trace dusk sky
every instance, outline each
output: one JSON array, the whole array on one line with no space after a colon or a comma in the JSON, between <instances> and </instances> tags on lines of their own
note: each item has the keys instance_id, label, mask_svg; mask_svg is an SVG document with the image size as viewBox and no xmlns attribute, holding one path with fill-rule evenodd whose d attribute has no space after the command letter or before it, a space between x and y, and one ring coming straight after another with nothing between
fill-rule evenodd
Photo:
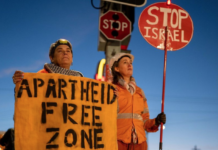
<instances>
[{"instance_id":1,"label":"dusk sky","mask_svg":"<svg viewBox=\"0 0 218 150\"><path fill-rule=\"evenodd\" d=\"M93 8L90 0L37 0L33 1L27 0L0 0L0 88L0 131L5 131L9 128L14 128L13 116L14 112L14 85L11 78L16 70L21 70L25 72L36 72L42 69L44 64L50 62L48 55L50 45L59 39L64 38L68 40L72 43L74 55L72 69L82 72L85 77L94 78L98 62L105 57L104 53L97 50L98 46L99 26L99 10ZM172 3L178 5L187 11L192 19L194 27L194 32L191 42L184 48L177 51L168 52L167 61L165 108L167 119L166 127L163 133L163 150L191 150L196 146L201 150L218 150L218 112L217 108L218 104L218 51L217 47L218 41L218 21L217 0L172 0ZM145 41L140 32L138 26L138 20L141 13L147 6L157 2L166 2L166 0L148 0L145 6L135 8L135 19L134 28L128 48L135 57L133 64L134 70L133 74L137 85L143 89L148 101L150 113L150 118L155 118L161 111L163 73L164 51L155 48ZM148 134L148 142L149 150L157 150L159 147L160 131ZM99 7L99 0L93 0L95 5Z\"/></svg>"}]
</instances>

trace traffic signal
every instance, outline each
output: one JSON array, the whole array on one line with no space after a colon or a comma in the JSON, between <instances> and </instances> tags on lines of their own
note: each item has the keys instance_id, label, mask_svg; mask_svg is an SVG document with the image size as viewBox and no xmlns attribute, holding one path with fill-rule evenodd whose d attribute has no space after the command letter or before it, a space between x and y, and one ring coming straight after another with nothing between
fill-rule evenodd
<instances>
[{"instance_id":1,"label":"traffic signal","mask_svg":"<svg viewBox=\"0 0 218 150\"><path fill-rule=\"evenodd\" d=\"M133 32L133 25L135 21L135 7L128 6L124 5L122 5L122 11L125 15L131 22L131 27Z\"/></svg>"},{"instance_id":2,"label":"traffic signal","mask_svg":"<svg viewBox=\"0 0 218 150\"><path fill-rule=\"evenodd\" d=\"M131 23L129 19L120 11L117 11L111 10L101 16L100 18L100 22L99 27L100 30L105 36L108 40L122 41L131 34Z\"/></svg>"},{"instance_id":3,"label":"traffic signal","mask_svg":"<svg viewBox=\"0 0 218 150\"><path fill-rule=\"evenodd\" d=\"M111 3L112 7L112 10L119 11L123 12L126 17L130 20L131 24L131 27L133 31L133 25L135 21L135 7L124 5L117 4L113 3ZM116 18L113 20L118 20L121 19L117 16L113 16Z\"/></svg>"},{"instance_id":4,"label":"traffic signal","mask_svg":"<svg viewBox=\"0 0 218 150\"><path fill-rule=\"evenodd\" d=\"M120 24L117 22L115 22L119 20L119 15L117 14L113 14L112 18L114 19L114 23L113 21L112 26L114 29L116 29L120 28ZM111 34L115 37L119 36L118 35L118 31L116 30L113 30Z\"/></svg>"},{"instance_id":5,"label":"traffic signal","mask_svg":"<svg viewBox=\"0 0 218 150\"><path fill-rule=\"evenodd\" d=\"M130 21L131 31L133 31L133 25L135 21L135 8L131 6L123 5L113 2L112 2L101 0L100 6L102 6L100 12L100 16L101 16L106 13L110 10L118 11L123 13L129 20ZM114 15L113 18L114 21L112 23L110 22L108 22L108 24L111 23L111 26L114 29L110 33L111 36L119 38L120 37L116 37L119 35L118 29L120 28L121 24L119 24L119 21L120 17L116 15ZM98 51L106 51L106 48L109 40L107 39L105 35L100 32L99 31L99 36ZM131 37L131 35L129 35L123 40L121 40L121 45L124 46L128 47L129 42Z\"/></svg>"}]
</instances>

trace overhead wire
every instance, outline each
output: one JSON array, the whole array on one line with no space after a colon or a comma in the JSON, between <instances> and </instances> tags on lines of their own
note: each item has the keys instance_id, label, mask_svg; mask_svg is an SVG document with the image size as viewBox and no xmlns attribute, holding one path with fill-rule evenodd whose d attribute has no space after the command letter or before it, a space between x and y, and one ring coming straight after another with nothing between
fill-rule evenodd
<instances>
[{"instance_id":1,"label":"overhead wire","mask_svg":"<svg viewBox=\"0 0 218 150\"><path fill-rule=\"evenodd\" d=\"M98 9L103 9L106 5L106 4L105 2L103 6L97 7L94 5L93 0L91 0L91 4L93 8Z\"/></svg>"}]
</instances>

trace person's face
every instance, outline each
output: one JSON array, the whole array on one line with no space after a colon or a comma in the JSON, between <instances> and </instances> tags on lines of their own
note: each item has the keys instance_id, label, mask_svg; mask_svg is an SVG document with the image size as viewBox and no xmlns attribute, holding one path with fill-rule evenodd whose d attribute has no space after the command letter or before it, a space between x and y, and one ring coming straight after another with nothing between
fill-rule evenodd
<instances>
[{"instance_id":1,"label":"person's face","mask_svg":"<svg viewBox=\"0 0 218 150\"><path fill-rule=\"evenodd\" d=\"M125 57L121 58L121 59L118 63L118 67L115 67L115 71L119 72L123 77L131 77L133 73L133 71L132 60L128 57Z\"/></svg>"},{"instance_id":2,"label":"person's face","mask_svg":"<svg viewBox=\"0 0 218 150\"><path fill-rule=\"evenodd\" d=\"M61 67L67 68L64 66L67 66L68 67L69 65L69 68L66 69L68 69L71 67L70 66L72 63L73 58L72 57L72 53L70 47L66 45L59 45L55 50L53 58L50 55L50 58L51 62Z\"/></svg>"}]
</instances>

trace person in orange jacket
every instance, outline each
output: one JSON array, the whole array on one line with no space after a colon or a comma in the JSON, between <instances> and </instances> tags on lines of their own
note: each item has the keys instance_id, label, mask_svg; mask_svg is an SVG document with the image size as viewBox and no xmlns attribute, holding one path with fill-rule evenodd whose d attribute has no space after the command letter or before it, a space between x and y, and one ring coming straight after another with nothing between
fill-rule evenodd
<instances>
[{"instance_id":1,"label":"person in orange jacket","mask_svg":"<svg viewBox=\"0 0 218 150\"><path fill-rule=\"evenodd\" d=\"M83 77L82 73L79 72L74 70L70 70L70 67L73 61L73 57L72 46L70 42L68 40L64 39L59 39L59 40L52 44L51 44L49 52L49 57L51 61L50 65L46 63L44 66L44 69L41 70L36 73L56 73L68 75L77 76ZM23 77L23 73L24 72L16 70L13 76L13 81L16 85L16 83L21 81Z\"/></svg>"},{"instance_id":2,"label":"person in orange jacket","mask_svg":"<svg viewBox=\"0 0 218 150\"><path fill-rule=\"evenodd\" d=\"M158 114L157 118L151 119L149 117L149 111L146 98L142 89L137 86L133 77L132 76L133 72L133 68L132 63L134 59L133 55L125 53L119 53L111 58L109 64L109 68L111 69L112 77L112 83L116 85L117 88L116 93L118 100L118 105L117 126L117 130L118 150L147 150L147 145L145 131L150 132L154 132L158 131L158 127L161 123L161 122L165 124L166 120L166 115L163 113Z\"/></svg>"},{"instance_id":3,"label":"person in orange jacket","mask_svg":"<svg viewBox=\"0 0 218 150\"><path fill-rule=\"evenodd\" d=\"M49 64L45 63L44 67L43 69L38 71L37 73L57 73L67 75L83 77L83 74L78 71L72 70L70 70L70 66L72 65L73 59L73 55L72 46L70 42L68 40L64 39L59 39L59 40L52 44L51 44L49 52L49 56L51 63ZM22 81L24 76L22 71L16 70L12 78L13 78L13 83L15 84ZM14 134L11 135L14 136ZM13 147L14 149L14 146Z\"/></svg>"}]
</instances>

